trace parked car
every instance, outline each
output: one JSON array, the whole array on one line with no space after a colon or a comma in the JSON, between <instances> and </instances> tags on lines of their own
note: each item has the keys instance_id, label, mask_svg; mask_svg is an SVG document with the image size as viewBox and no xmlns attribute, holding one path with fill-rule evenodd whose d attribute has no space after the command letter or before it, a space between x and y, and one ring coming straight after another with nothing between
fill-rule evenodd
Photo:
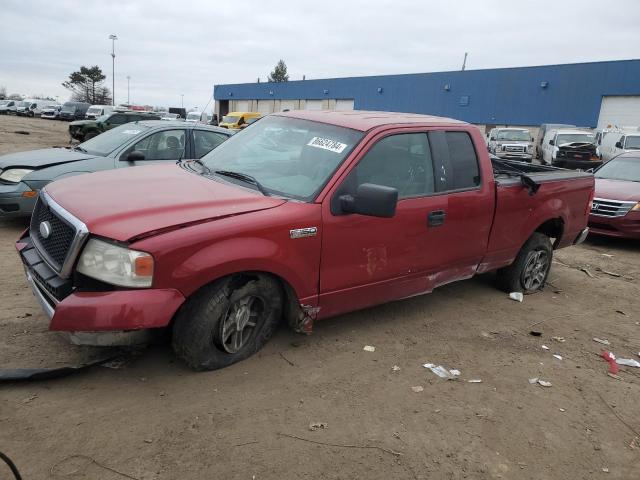
<instances>
[{"instance_id":1,"label":"parked car","mask_svg":"<svg viewBox=\"0 0 640 480\"><path fill-rule=\"evenodd\" d=\"M173 113L163 112L161 115L161 120L171 121L175 121L180 119L179 114L175 113Z\"/></svg>"},{"instance_id":2,"label":"parked car","mask_svg":"<svg viewBox=\"0 0 640 480\"><path fill-rule=\"evenodd\" d=\"M244 124L251 118L258 118L263 114L256 112L232 112L223 116L222 120L219 124L220 127L232 129L241 129Z\"/></svg>"},{"instance_id":3,"label":"parked car","mask_svg":"<svg viewBox=\"0 0 640 480\"><path fill-rule=\"evenodd\" d=\"M186 119L186 115L187 113L185 108L179 107L169 107L169 113L179 114L178 115L179 118Z\"/></svg>"},{"instance_id":4,"label":"parked car","mask_svg":"<svg viewBox=\"0 0 640 480\"><path fill-rule=\"evenodd\" d=\"M626 128L628 129L611 131L603 138L599 151L603 161L607 162L608 161L624 152L640 150L640 128Z\"/></svg>"},{"instance_id":5,"label":"parked car","mask_svg":"<svg viewBox=\"0 0 640 480\"><path fill-rule=\"evenodd\" d=\"M40 117L44 119L58 119L60 115L60 112L62 108L62 105L52 105L54 106L47 107L42 109Z\"/></svg>"},{"instance_id":6,"label":"parked car","mask_svg":"<svg viewBox=\"0 0 640 480\"><path fill-rule=\"evenodd\" d=\"M551 164L557 167L575 169L589 169L599 167L602 163L598 150L595 144L595 135L594 131L570 129L562 129L558 130L549 130L545 137L543 145L543 153L542 162L545 164Z\"/></svg>"},{"instance_id":7,"label":"parked car","mask_svg":"<svg viewBox=\"0 0 640 480\"><path fill-rule=\"evenodd\" d=\"M90 106L90 104L83 102L66 102L62 107L59 118L63 120L71 121L84 119L86 112Z\"/></svg>"},{"instance_id":8,"label":"parked car","mask_svg":"<svg viewBox=\"0 0 640 480\"><path fill-rule=\"evenodd\" d=\"M0 114L6 115L7 114L15 113L15 111L17 107L16 103L18 103L14 100L1 100L0 103Z\"/></svg>"},{"instance_id":9,"label":"parked car","mask_svg":"<svg viewBox=\"0 0 640 480\"><path fill-rule=\"evenodd\" d=\"M114 111L114 107L110 105L91 105L87 110L85 114L85 119L94 120L101 116L110 114Z\"/></svg>"},{"instance_id":10,"label":"parked car","mask_svg":"<svg viewBox=\"0 0 640 480\"><path fill-rule=\"evenodd\" d=\"M187 113L186 120L184 121L189 122L194 122L207 124L209 121L208 114L205 112L192 111L192 112Z\"/></svg>"},{"instance_id":11,"label":"parked car","mask_svg":"<svg viewBox=\"0 0 640 480\"><path fill-rule=\"evenodd\" d=\"M87 173L155 163L173 163L182 158L200 158L228 138L232 132L214 127L176 122L145 121L119 126L72 148L55 148L22 152L0 156L0 218L29 216L32 212L38 192L46 185L55 180Z\"/></svg>"},{"instance_id":12,"label":"parked car","mask_svg":"<svg viewBox=\"0 0 640 480\"><path fill-rule=\"evenodd\" d=\"M624 153L612 159L601 167L595 173L595 195L589 219L590 231L594 234L606 236L640 239L640 151L633 151Z\"/></svg>"},{"instance_id":13,"label":"parked car","mask_svg":"<svg viewBox=\"0 0 640 480\"><path fill-rule=\"evenodd\" d=\"M570 128L576 128L576 125L560 124L543 124L539 127L535 142L535 157L542 160L543 156L543 141L545 136L549 130L554 130Z\"/></svg>"},{"instance_id":14,"label":"parked car","mask_svg":"<svg viewBox=\"0 0 640 480\"><path fill-rule=\"evenodd\" d=\"M243 129L254 123L264 117L249 117L251 118L247 118L245 122L239 127L242 129Z\"/></svg>"},{"instance_id":15,"label":"parked car","mask_svg":"<svg viewBox=\"0 0 640 480\"><path fill-rule=\"evenodd\" d=\"M70 122L68 131L72 139L82 141L88 140L108 130L127 123L148 120L160 120L160 116L150 113L139 111L129 111L121 112L119 111L104 115L95 120L82 120Z\"/></svg>"},{"instance_id":16,"label":"parked car","mask_svg":"<svg viewBox=\"0 0 640 480\"><path fill-rule=\"evenodd\" d=\"M533 139L528 129L508 127L510 128L496 128L491 130L489 134L488 151L492 153L500 158L504 158L531 162L533 157Z\"/></svg>"},{"instance_id":17,"label":"parked car","mask_svg":"<svg viewBox=\"0 0 640 480\"><path fill-rule=\"evenodd\" d=\"M237 134L198 161L92 174L51 183L41 193L28 231L16 242L30 285L50 320L50 330L66 332L77 343L93 344L140 343L151 332L171 325L173 346L178 356L197 370L220 368L249 357L263 346L282 318L296 330L310 332L314 321L382 303L426 293L441 285L497 269L502 287L509 291L535 292L544 286L555 250L584 240L594 180L591 174L489 158L482 135L475 126L449 119L393 113L297 111L270 115Z\"/></svg>"}]
</instances>

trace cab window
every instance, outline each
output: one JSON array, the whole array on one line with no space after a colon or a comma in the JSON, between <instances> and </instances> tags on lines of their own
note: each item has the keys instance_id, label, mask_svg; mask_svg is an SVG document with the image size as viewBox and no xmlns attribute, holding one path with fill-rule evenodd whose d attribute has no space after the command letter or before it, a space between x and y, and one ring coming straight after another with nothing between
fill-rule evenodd
<instances>
[{"instance_id":1,"label":"cab window","mask_svg":"<svg viewBox=\"0 0 640 480\"><path fill-rule=\"evenodd\" d=\"M426 133L408 133L388 136L377 142L365 155L345 180L345 186L349 192L355 192L359 185L368 183L392 187L397 189L399 199L431 194L435 191L432 158Z\"/></svg>"},{"instance_id":2,"label":"cab window","mask_svg":"<svg viewBox=\"0 0 640 480\"><path fill-rule=\"evenodd\" d=\"M126 116L122 114L118 114L111 116L109 119L109 123L115 125L120 125L126 123L128 121Z\"/></svg>"}]
</instances>

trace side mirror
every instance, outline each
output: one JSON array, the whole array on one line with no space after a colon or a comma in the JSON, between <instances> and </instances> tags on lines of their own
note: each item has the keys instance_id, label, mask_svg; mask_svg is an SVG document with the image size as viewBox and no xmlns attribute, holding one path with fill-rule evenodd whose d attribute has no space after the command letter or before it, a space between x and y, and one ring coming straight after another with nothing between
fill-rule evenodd
<instances>
[{"instance_id":1,"label":"side mirror","mask_svg":"<svg viewBox=\"0 0 640 480\"><path fill-rule=\"evenodd\" d=\"M125 158L126 161L140 161L145 160L145 156L143 152L136 150L132 150L134 151L129 152L127 156Z\"/></svg>"},{"instance_id":2,"label":"side mirror","mask_svg":"<svg viewBox=\"0 0 640 480\"><path fill-rule=\"evenodd\" d=\"M533 142L535 142L535 139L532 137L530 137L530 141Z\"/></svg>"},{"instance_id":3,"label":"side mirror","mask_svg":"<svg viewBox=\"0 0 640 480\"><path fill-rule=\"evenodd\" d=\"M555 145L555 143L553 139L552 139L548 141L549 145L553 145L551 146Z\"/></svg>"},{"instance_id":4,"label":"side mirror","mask_svg":"<svg viewBox=\"0 0 640 480\"><path fill-rule=\"evenodd\" d=\"M616 141L615 147L618 148L622 149L623 147L621 142L619 140L617 143Z\"/></svg>"},{"instance_id":5,"label":"side mirror","mask_svg":"<svg viewBox=\"0 0 640 480\"><path fill-rule=\"evenodd\" d=\"M396 188L373 184L362 184L357 187L356 195L344 195L340 196L340 200L341 210L346 213L354 213L369 216L388 218L395 216L398 197L398 192Z\"/></svg>"}]
</instances>

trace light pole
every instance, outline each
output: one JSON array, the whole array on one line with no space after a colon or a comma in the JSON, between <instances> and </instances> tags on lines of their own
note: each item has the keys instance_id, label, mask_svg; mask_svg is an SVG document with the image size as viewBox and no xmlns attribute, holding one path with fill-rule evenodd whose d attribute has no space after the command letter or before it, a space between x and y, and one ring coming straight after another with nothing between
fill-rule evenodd
<instances>
[{"instance_id":1,"label":"light pole","mask_svg":"<svg viewBox=\"0 0 640 480\"><path fill-rule=\"evenodd\" d=\"M181 94L181 108L185 107L184 106L184 94Z\"/></svg>"},{"instance_id":2,"label":"light pole","mask_svg":"<svg viewBox=\"0 0 640 480\"><path fill-rule=\"evenodd\" d=\"M127 75L127 103L130 107L130 77L131 76Z\"/></svg>"},{"instance_id":3,"label":"light pole","mask_svg":"<svg viewBox=\"0 0 640 480\"><path fill-rule=\"evenodd\" d=\"M112 105L115 106L115 40L119 39L116 35L110 33L109 37L112 41L112 54L111 52L112 60Z\"/></svg>"}]
</instances>

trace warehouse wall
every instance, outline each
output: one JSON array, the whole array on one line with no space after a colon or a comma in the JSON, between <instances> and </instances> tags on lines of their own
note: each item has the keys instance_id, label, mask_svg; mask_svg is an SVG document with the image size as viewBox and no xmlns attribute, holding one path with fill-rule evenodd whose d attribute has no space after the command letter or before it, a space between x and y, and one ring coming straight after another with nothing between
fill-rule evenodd
<instances>
[{"instance_id":1,"label":"warehouse wall","mask_svg":"<svg viewBox=\"0 0 640 480\"><path fill-rule=\"evenodd\" d=\"M213 88L215 100L302 100L354 99L355 109L413 112L451 117L478 124L538 125L542 123L563 123L595 127L597 123L602 97L606 95L640 95L640 60L617 61L515 68L344 78L266 83L218 85Z\"/></svg>"}]
</instances>

